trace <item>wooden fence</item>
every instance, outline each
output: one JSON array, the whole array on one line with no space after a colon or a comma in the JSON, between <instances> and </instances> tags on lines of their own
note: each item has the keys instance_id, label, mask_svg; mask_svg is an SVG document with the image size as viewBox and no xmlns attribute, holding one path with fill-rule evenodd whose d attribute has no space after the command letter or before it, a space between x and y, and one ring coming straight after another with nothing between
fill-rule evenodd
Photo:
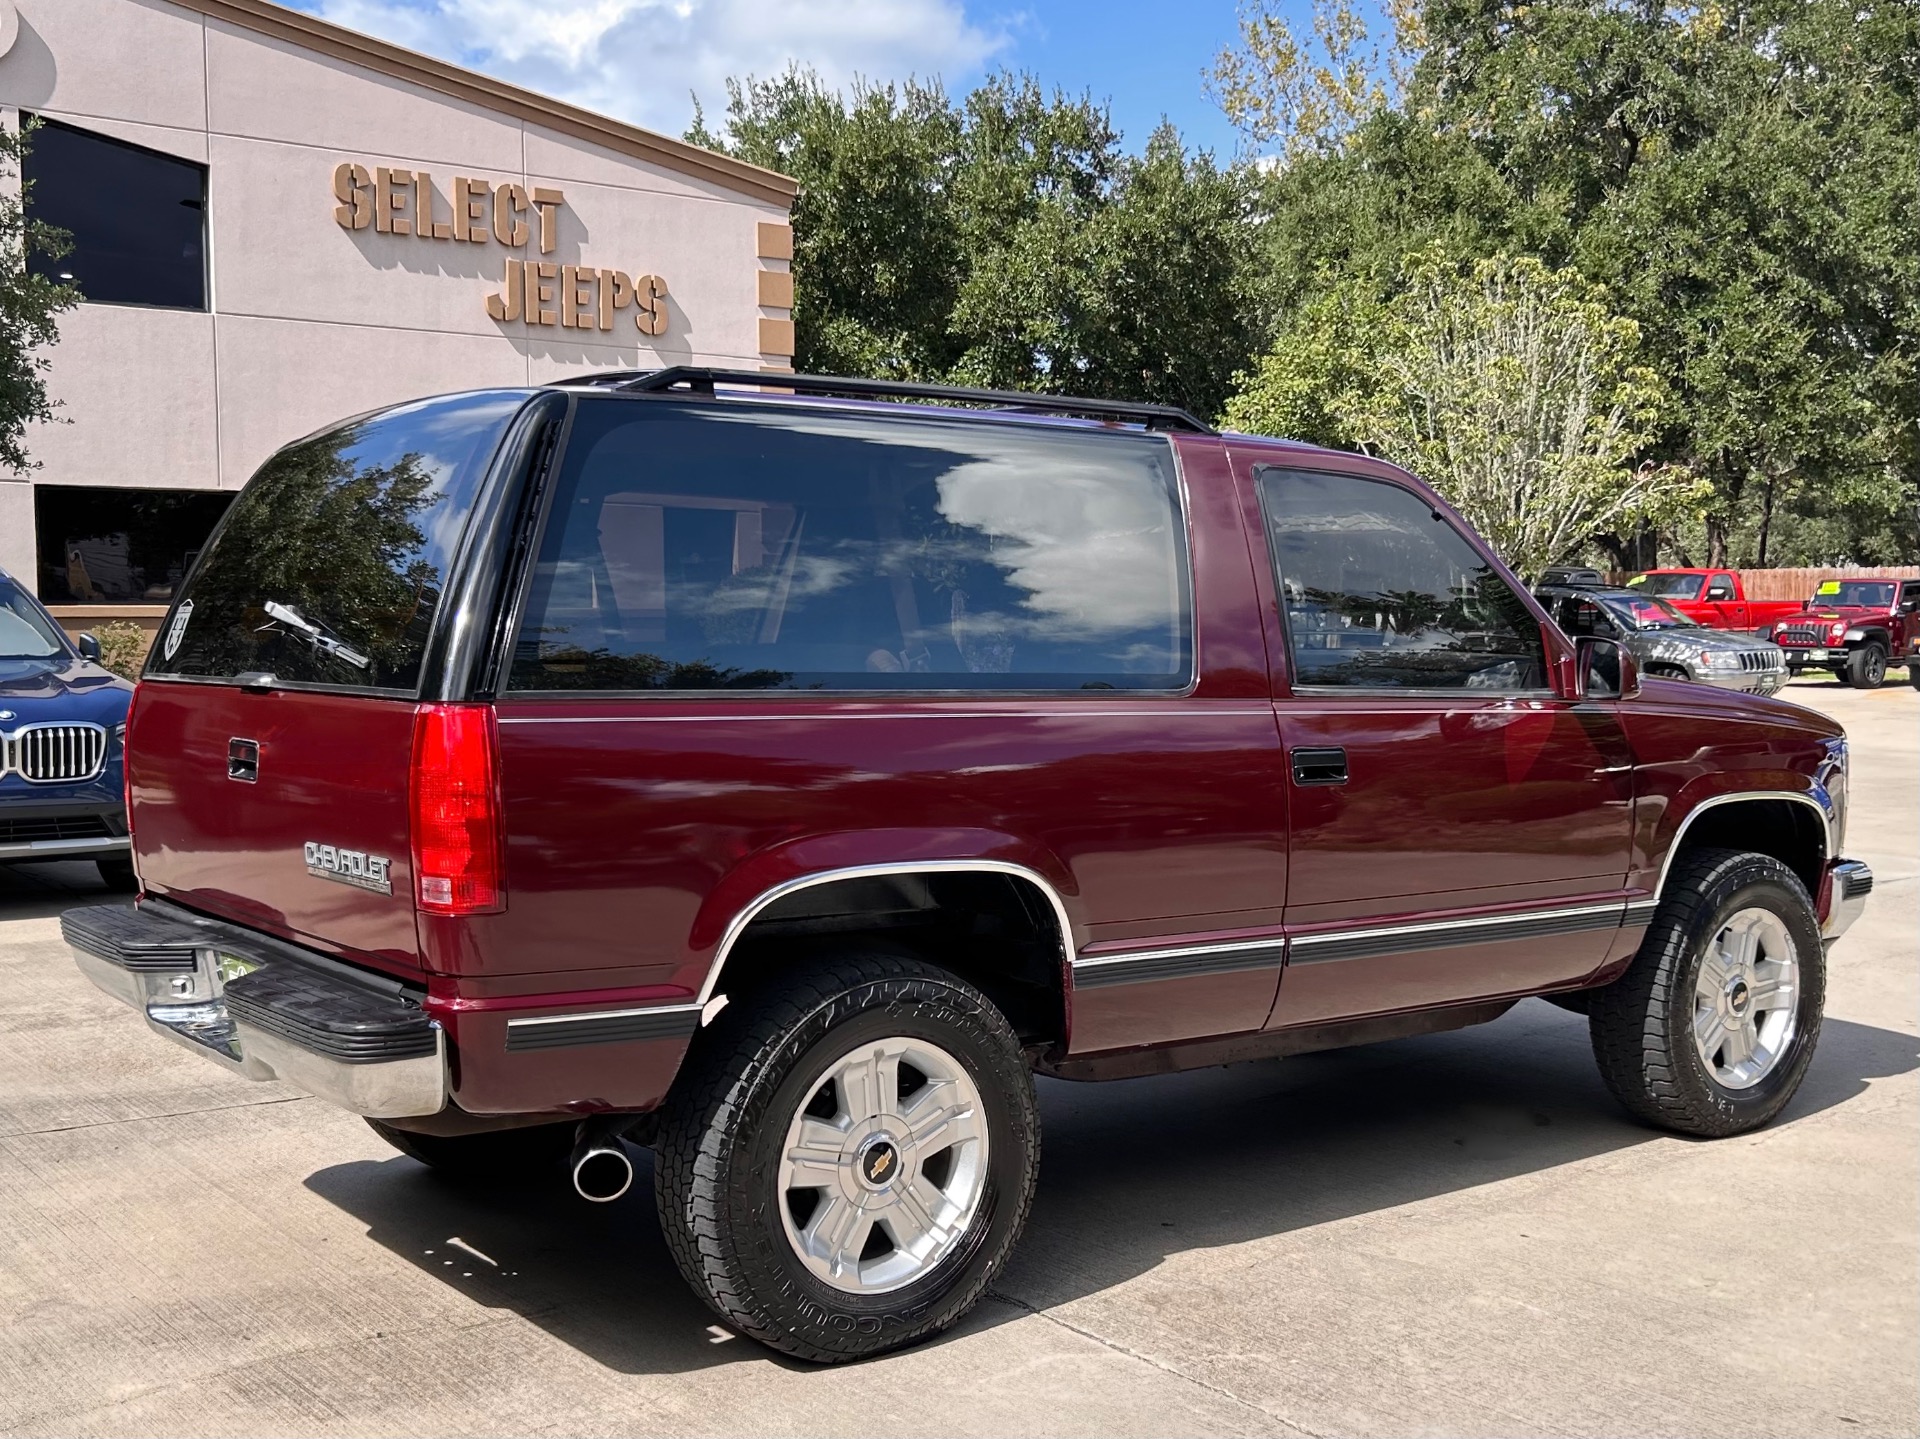
<instances>
[{"instance_id":1,"label":"wooden fence","mask_svg":"<svg viewBox=\"0 0 1920 1439\"><path fill-rule=\"evenodd\" d=\"M1920 579L1920 565L1903 566L1732 570L1740 578L1746 598L1758 600L1805 600L1814 594L1821 582L1851 577ZM1616 583L1624 583L1634 572L1618 572L1609 577Z\"/></svg>"}]
</instances>

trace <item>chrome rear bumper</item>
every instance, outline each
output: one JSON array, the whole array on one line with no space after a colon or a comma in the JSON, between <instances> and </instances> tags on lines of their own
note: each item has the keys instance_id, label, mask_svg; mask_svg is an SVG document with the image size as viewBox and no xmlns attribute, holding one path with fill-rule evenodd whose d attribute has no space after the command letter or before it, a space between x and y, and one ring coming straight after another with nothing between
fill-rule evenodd
<instances>
[{"instance_id":1,"label":"chrome rear bumper","mask_svg":"<svg viewBox=\"0 0 1920 1439\"><path fill-rule=\"evenodd\" d=\"M1830 878L1831 892L1828 916L1822 928L1823 938L1830 944L1844 934L1860 916L1873 886L1873 876L1869 867L1860 861L1842 860L1833 865Z\"/></svg>"},{"instance_id":2,"label":"chrome rear bumper","mask_svg":"<svg viewBox=\"0 0 1920 1439\"><path fill-rule=\"evenodd\" d=\"M283 1080L341 1108L372 1118L416 1117L436 1113L446 1106L448 1089L444 1031L387 983L358 983L341 965L324 969L289 955L292 947L180 912L106 906L67 911L61 926L80 970L100 989L142 1013L150 1028L244 1078L257 1081Z\"/></svg>"}]
</instances>

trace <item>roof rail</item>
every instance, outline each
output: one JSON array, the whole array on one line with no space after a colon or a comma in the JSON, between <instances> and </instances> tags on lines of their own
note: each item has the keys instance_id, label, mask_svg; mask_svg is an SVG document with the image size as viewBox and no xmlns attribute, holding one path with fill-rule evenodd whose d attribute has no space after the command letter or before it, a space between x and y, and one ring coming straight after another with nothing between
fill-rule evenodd
<instances>
[{"instance_id":1,"label":"roof rail","mask_svg":"<svg viewBox=\"0 0 1920 1439\"><path fill-rule=\"evenodd\" d=\"M675 366L637 375L632 372L584 376L563 383L593 385L630 392L665 393L679 390L711 397L717 385L750 387L813 395L916 399L988 406L1031 413L1067 415L1138 423L1151 430L1180 431L1203 435L1215 435L1214 429L1185 409L1174 406L928 384L918 382L686 366Z\"/></svg>"}]
</instances>

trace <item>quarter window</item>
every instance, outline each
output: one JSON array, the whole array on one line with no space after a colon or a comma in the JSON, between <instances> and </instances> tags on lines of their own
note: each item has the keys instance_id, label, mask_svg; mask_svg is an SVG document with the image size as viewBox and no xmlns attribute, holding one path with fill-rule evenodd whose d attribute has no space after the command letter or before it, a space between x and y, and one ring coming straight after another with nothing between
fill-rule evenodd
<instances>
[{"instance_id":1,"label":"quarter window","mask_svg":"<svg viewBox=\"0 0 1920 1439\"><path fill-rule=\"evenodd\" d=\"M202 310L206 308L205 221L207 167L51 120L42 120L30 139L23 166L31 218L67 232L70 250L55 260L35 252L29 255L30 269L58 282L75 286L86 301Z\"/></svg>"},{"instance_id":2,"label":"quarter window","mask_svg":"<svg viewBox=\"0 0 1920 1439\"><path fill-rule=\"evenodd\" d=\"M897 417L775 405L684 406L657 401L582 398L560 470L509 682L513 690L1164 690L1184 687L1191 671L1186 555L1169 444L1157 436L936 418L903 410Z\"/></svg>"},{"instance_id":3,"label":"quarter window","mask_svg":"<svg viewBox=\"0 0 1920 1439\"><path fill-rule=\"evenodd\" d=\"M1259 490L1280 587L1295 686L1379 689L1467 689L1489 691L1536 691L1546 688L1544 647L1539 623L1514 591L1443 516L1413 492L1391 483L1338 475L1267 468L1258 472Z\"/></svg>"}]
</instances>

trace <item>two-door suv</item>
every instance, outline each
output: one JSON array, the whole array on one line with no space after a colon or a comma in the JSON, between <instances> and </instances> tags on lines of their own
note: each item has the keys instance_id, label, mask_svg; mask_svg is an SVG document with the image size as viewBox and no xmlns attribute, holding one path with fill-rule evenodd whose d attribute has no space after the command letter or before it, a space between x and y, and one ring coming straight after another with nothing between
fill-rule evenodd
<instances>
[{"instance_id":1,"label":"two-door suv","mask_svg":"<svg viewBox=\"0 0 1920 1439\"><path fill-rule=\"evenodd\" d=\"M653 1146L659 1223L690 1284L736 1329L812 1361L856 1359L933 1334L968 1310L1006 1259L1029 1210L1040 1150L1032 1076L1130 1077L1486 1023L1533 994L1585 1011L1605 1081L1635 1116L1690 1135L1733 1135L1776 1116L1803 1078L1821 1025L1825 947L1857 916L1872 878L1842 856L1848 748L1830 721L1766 698L1638 678L1630 656L1606 639L1569 640L1430 488L1374 459L1213 431L1178 409L850 381L681 369L406 403L288 445L254 477L182 586L131 710L129 786L141 901L65 915L79 965L166 1035L250 1078L277 1077L367 1118L405 1154L469 1181L566 1166L587 1198L617 1197L634 1173L623 1140Z\"/></svg>"}]
</instances>

